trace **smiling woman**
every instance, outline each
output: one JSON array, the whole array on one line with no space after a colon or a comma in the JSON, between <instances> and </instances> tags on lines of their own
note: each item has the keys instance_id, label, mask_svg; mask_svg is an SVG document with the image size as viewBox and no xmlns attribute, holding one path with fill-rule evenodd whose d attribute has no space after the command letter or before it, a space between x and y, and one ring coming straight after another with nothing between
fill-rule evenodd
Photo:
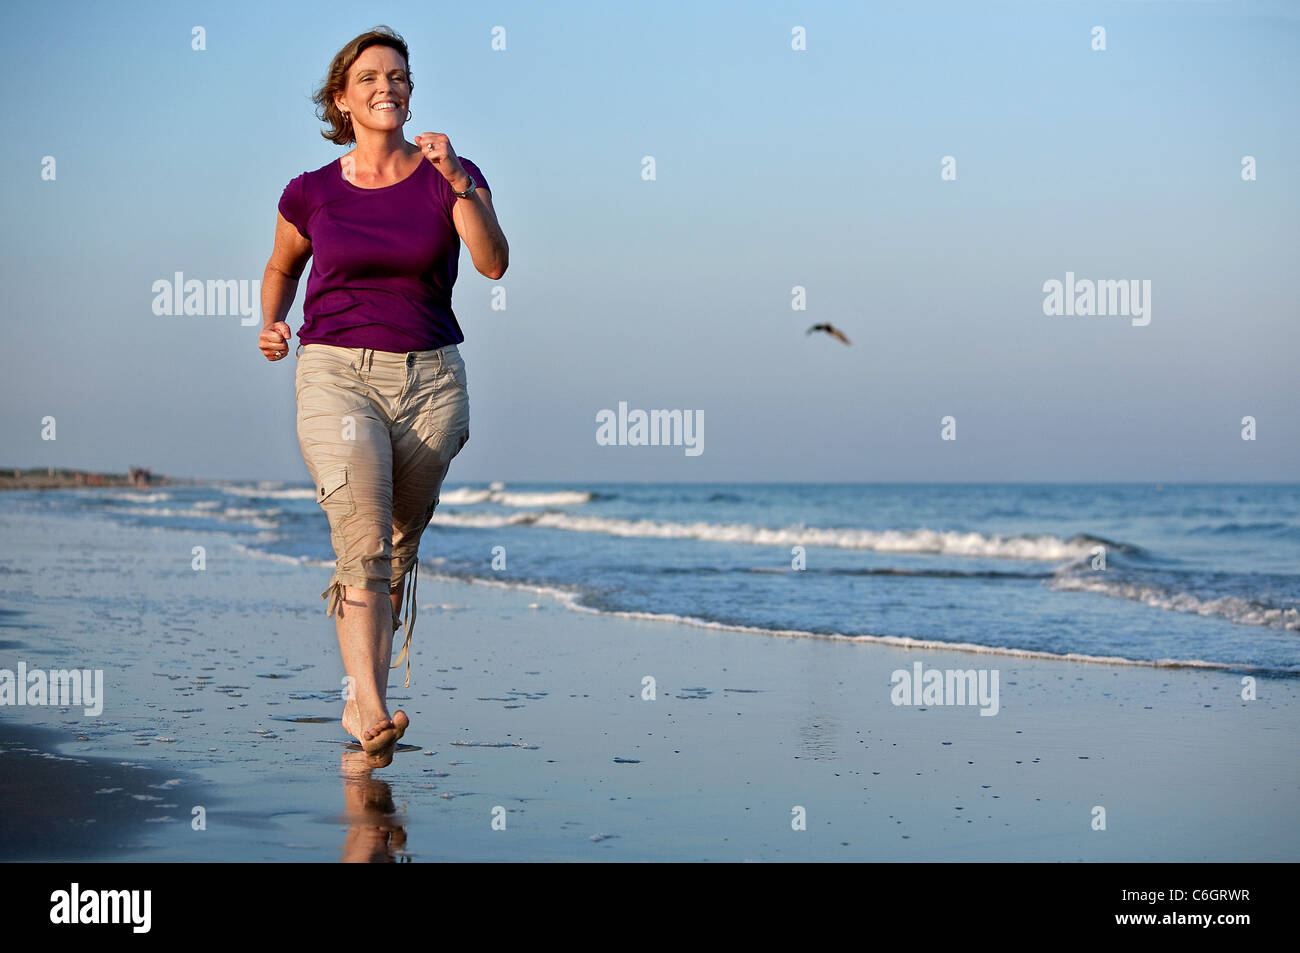
<instances>
[{"instance_id":1,"label":"smiling woman","mask_svg":"<svg viewBox=\"0 0 1300 953\"><path fill-rule=\"evenodd\" d=\"M258 346L271 363L284 358L292 332L284 321L309 258L313 262L304 300L295 386L300 448L329 524L337 565L325 593L327 615L334 616L349 687L342 721L376 766L388 765L410 719L400 710L390 716L385 702L393 633L402 623L403 584L408 583L406 634L397 665L405 658L409 685L419 541L433 514L448 467L470 436L466 369L456 346L465 339L451 305L461 242L467 244L478 273L500 279L508 265L508 245L496 218L486 178L476 164L457 155L445 133L425 132L409 143L403 135L413 88L406 42L388 27L378 27L351 40L334 58L316 98L326 139L338 145L356 144L352 152L289 181L279 202L275 241L262 284L263 327Z\"/></svg>"}]
</instances>

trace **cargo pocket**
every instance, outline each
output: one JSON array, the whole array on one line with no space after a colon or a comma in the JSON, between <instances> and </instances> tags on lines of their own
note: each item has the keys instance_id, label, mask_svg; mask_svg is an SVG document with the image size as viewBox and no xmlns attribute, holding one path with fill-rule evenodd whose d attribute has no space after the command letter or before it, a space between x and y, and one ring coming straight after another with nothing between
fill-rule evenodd
<instances>
[{"instance_id":1,"label":"cargo pocket","mask_svg":"<svg viewBox=\"0 0 1300 953\"><path fill-rule=\"evenodd\" d=\"M328 514L334 513L343 516L355 515L356 506L348 480L349 476L347 464L323 470L316 490L318 503Z\"/></svg>"}]
</instances>

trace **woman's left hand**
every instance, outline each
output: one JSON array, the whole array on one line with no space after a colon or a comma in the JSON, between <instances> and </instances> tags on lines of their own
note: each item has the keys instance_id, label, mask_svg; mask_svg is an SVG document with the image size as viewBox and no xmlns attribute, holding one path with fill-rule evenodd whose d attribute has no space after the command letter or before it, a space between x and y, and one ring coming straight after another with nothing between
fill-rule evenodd
<instances>
[{"instance_id":1,"label":"woman's left hand","mask_svg":"<svg viewBox=\"0 0 1300 953\"><path fill-rule=\"evenodd\" d=\"M423 155L450 183L468 174L461 164L452 147L449 138L444 134L433 132L426 132L415 137L415 144L420 147Z\"/></svg>"}]
</instances>

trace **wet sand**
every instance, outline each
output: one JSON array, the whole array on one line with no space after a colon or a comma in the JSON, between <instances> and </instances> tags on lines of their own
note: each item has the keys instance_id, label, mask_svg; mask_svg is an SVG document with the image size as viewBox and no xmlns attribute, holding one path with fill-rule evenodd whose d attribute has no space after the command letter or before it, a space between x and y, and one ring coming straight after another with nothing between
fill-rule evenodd
<instances>
[{"instance_id":1,"label":"wet sand","mask_svg":"<svg viewBox=\"0 0 1300 953\"><path fill-rule=\"evenodd\" d=\"M399 860L1296 860L1300 853L1294 810L1300 785L1295 736L1300 697L1295 679L1259 679L1257 701L1241 700L1241 673L1074 663L757 635L578 613L535 593L434 580L437 529L425 534L410 690L394 671L390 699L413 719L392 766L369 774L360 766L338 721L342 673L334 630L320 597L330 570L246 557L222 534L122 528L105 520L22 516L0 507L0 668L102 668L106 701L98 718L74 708L0 706L0 815L41 819L4 827L3 857L55 859L395 861ZM917 662L928 668L999 670L999 712L987 718L972 706L894 705L890 674ZM134 784L101 773L123 760L143 765ZM19 746L54 755L32 776ZM206 570L191 569L193 546L206 547ZM641 697L646 676L656 679L656 700ZM130 834L85 838L87 826ZM1092 829L1097 806L1106 810L1106 830ZM206 830L191 825L194 807L203 808ZM798 807L806 814L806 830L791 829ZM19 728L45 729L37 744Z\"/></svg>"},{"instance_id":2,"label":"wet sand","mask_svg":"<svg viewBox=\"0 0 1300 953\"><path fill-rule=\"evenodd\" d=\"M174 823L182 794L192 799L197 789L193 777L170 777L139 761L116 761L58 753L58 743L68 732L22 726L8 719L0 724L0 861L47 861L115 857L149 860L150 825Z\"/></svg>"}]
</instances>

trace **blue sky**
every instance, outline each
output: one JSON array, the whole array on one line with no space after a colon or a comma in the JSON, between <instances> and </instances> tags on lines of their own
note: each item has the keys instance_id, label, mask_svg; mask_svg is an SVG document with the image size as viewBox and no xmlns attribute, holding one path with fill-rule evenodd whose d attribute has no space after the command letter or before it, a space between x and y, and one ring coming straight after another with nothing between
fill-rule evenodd
<instances>
[{"instance_id":1,"label":"blue sky","mask_svg":"<svg viewBox=\"0 0 1300 953\"><path fill-rule=\"evenodd\" d=\"M322 140L309 96L342 43L381 22L409 41L415 85L407 137L438 130L485 172L511 249L504 312L489 307L494 282L476 273L464 248L454 297L471 391L471 439L453 465L448 484L487 480L904 480L1300 480L1297 259L1300 248L1300 3L494 3L51 3L3 6L0 41L11 78L3 106L12 142L3 153L4 374L0 376L0 465L128 468L193 477L308 480L296 440L292 362L267 365L238 316L155 316L152 283L167 277L260 280L271 246L277 199L288 180L347 151ZM703 411L704 450L596 445L596 413L619 405ZM1044 281L1078 278L1151 280L1151 323L1135 328L1126 316L1044 316ZM803 330L823 320L844 330L851 346ZM957 440L940 440L940 418L956 417ZM1240 439L1243 416L1256 417L1258 439ZM1257 181L1241 180L1244 155L1256 157ZM942 157L956 157L957 179L940 179ZM506 51L491 50L491 29L506 27ZM191 50L192 26L204 26L207 50ZM57 440L40 439L44 416L56 417ZM42 181L42 157L56 157L57 179ZM791 310L793 286L806 288L807 310ZM791 50L793 27L806 28L807 50ZM1106 50L1091 49L1093 26L1106 27ZM304 276L288 324L300 328ZM642 181L644 155L655 156L657 179Z\"/></svg>"}]
</instances>

